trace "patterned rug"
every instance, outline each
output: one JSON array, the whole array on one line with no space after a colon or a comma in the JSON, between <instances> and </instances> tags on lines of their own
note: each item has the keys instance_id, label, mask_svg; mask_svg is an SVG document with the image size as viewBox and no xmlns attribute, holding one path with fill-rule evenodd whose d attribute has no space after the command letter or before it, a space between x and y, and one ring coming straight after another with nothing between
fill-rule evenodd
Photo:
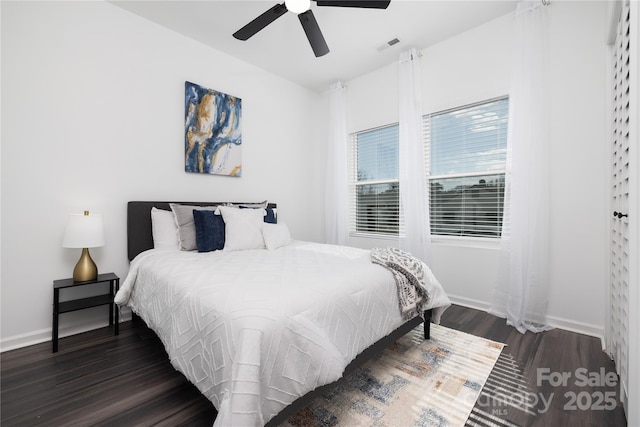
<instances>
[{"instance_id":1,"label":"patterned rug","mask_svg":"<svg viewBox=\"0 0 640 427\"><path fill-rule=\"evenodd\" d=\"M388 348L380 355L346 376L308 406L289 418L281 427L323 426L387 426L391 427L408 426L464 426L479 395L504 345L437 325L431 325L431 340L424 340L422 326L417 327Z\"/></svg>"},{"instance_id":2,"label":"patterned rug","mask_svg":"<svg viewBox=\"0 0 640 427\"><path fill-rule=\"evenodd\" d=\"M519 362L510 354L502 352L487 380L465 425L467 427L519 427L505 418L513 419L517 417L516 411L532 416L538 415L541 408L536 406L533 402L543 403L536 398L536 390L532 390L527 384L526 380L528 376Z\"/></svg>"}]
</instances>

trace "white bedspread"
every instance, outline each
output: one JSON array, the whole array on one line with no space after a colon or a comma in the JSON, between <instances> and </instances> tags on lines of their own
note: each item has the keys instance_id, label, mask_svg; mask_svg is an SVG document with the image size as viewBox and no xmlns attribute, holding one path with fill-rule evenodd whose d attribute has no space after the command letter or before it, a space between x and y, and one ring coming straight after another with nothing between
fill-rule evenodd
<instances>
[{"instance_id":1,"label":"white bedspread","mask_svg":"<svg viewBox=\"0 0 640 427\"><path fill-rule=\"evenodd\" d=\"M252 426L263 425L290 403L313 389L338 379L346 366L357 354L402 324L393 275L381 266L371 263L368 250L303 242L295 242L278 250L220 251L204 253L152 250L144 252L133 260L128 275L116 297L116 304L129 306L144 319L163 341L173 366L185 375L217 407L218 413L214 426ZM430 295L436 323L450 302L434 277Z\"/></svg>"}]
</instances>

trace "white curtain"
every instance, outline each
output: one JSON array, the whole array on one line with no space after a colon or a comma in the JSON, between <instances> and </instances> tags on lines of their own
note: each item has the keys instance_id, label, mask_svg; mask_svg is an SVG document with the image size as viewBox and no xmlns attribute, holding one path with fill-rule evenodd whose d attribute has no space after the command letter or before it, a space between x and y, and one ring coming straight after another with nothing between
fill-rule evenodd
<instances>
[{"instance_id":1,"label":"white curtain","mask_svg":"<svg viewBox=\"0 0 640 427\"><path fill-rule=\"evenodd\" d=\"M547 68L549 7L545 6L539 1L520 1L516 10L510 95L509 101L510 107L508 132L504 219L502 233L503 268L493 296L491 312L503 317L521 333L528 331L535 332L552 329L545 324L548 301L549 269L549 208L550 172L548 100L545 95L548 90Z\"/></svg>"},{"instance_id":2,"label":"white curtain","mask_svg":"<svg viewBox=\"0 0 640 427\"><path fill-rule=\"evenodd\" d=\"M421 71L419 55L415 48L400 55L399 70L399 176L400 198L400 217L403 230L400 234L399 241L399 248L410 253L431 265L430 228L427 187L426 182L422 136Z\"/></svg>"},{"instance_id":3,"label":"white curtain","mask_svg":"<svg viewBox=\"0 0 640 427\"><path fill-rule=\"evenodd\" d=\"M330 86L329 101L330 116L329 127L329 139L326 172L325 201L325 237L327 243L342 245L347 244L348 230L348 141L346 123L346 85L342 82L337 82Z\"/></svg>"}]
</instances>

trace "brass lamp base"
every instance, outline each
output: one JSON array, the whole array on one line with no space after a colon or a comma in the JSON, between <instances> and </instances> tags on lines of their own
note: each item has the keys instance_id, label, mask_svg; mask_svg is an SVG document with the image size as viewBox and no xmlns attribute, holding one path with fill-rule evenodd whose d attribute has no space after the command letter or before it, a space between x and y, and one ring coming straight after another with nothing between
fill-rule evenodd
<instances>
[{"instance_id":1,"label":"brass lamp base","mask_svg":"<svg viewBox=\"0 0 640 427\"><path fill-rule=\"evenodd\" d=\"M81 256L73 271L73 280L76 282L82 282L87 281L96 280L98 274L97 267L90 255L88 248L83 248Z\"/></svg>"}]
</instances>

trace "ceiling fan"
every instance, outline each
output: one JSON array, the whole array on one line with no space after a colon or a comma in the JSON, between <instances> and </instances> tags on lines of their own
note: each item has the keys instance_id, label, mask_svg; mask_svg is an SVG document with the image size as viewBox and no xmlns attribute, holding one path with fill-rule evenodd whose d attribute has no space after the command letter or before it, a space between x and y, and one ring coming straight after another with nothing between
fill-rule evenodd
<instances>
[{"instance_id":1,"label":"ceiling fan","mask_svg":"<svg viewBox=\"0 0 640 427\"><path fill-rule=\"evenodd\" d=\"M264 28L289 11L297 14L316 57L322 56L328 53L329 49L324 38L317 22L310 8L310 4L311 0L286 0L281 4L277 4L253 20L232 35L237 39L242 40L247 40ZM314 0L318 6L329 6L362 8L385 9L389 6L390 0Z\"/></svg>"}]
</instances>

